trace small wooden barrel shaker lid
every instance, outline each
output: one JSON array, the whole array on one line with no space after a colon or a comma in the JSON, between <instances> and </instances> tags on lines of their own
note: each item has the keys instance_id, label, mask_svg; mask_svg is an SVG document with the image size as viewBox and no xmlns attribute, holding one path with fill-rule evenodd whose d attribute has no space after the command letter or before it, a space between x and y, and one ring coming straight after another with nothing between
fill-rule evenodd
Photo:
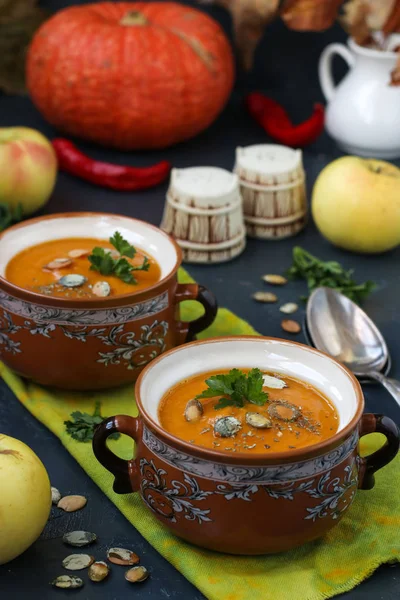
<instances>
[{"instance_id":1,"label":"small wooden barrel shaker lid","mask_svg":"<svg viewBox=\"0 0 400 600\"><path fill-rule=\"evenodd\" d=\"M245 246L245 232L242 205L237 175L224 169L213 167L193 167L184 169L173 169L165 206L161 228L173 236L182 248L185 262L191 262L214 263L229 260L242 252Z\"/></svg>"},{"instance_id":2,"label":"small wooden barrel shaker lid","mask_svg":"<svg viewBox=\"0 0 400 600\"><path fill-rule=\"evenodd\" d=\"M279 145L267 144L237 148L235 170L239 177L246 225L248 235L268 239L279 239L293 235L302 229L306 222L307 207L305 183L305 176L302 163L302 151Z\"/></svg>"}]
</instances>

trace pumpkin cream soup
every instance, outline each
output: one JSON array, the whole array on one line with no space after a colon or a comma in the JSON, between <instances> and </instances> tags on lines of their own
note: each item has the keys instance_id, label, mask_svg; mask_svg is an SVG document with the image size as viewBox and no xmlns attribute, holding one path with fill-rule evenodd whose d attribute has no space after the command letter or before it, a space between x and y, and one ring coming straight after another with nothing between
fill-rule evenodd
<instances>
[{"instance_id":1,"label":"pumpkin cream soup","mask_svg":"<svg viewBox=\"0 0 400 600\"><path fill-rule=\"evenodd\" d=\"M245 370L233 369L230 371L210 372L197 375L181 382L168 391L161 401L159 411L160 424L167 431L179 438L197 445L221 451L260 453L283 452L312 445L333 436L337 430L339 422L337 413L333 405L319 391L309 384L285 375L274 376L262 373L259 369Z\"/></svg>"},{"instance_id":2,"label":"pumpkin cream soup","mask_svg":"<svg viewBox=\"0 0 400 600\"><path fill-rule=\"evenodd\" d=\"M5 276L8 281L22 288L46 295L74 299L92 299L98 297L116 296L139 291L151 286L160 280L161 270L155 259L140 249L132 246L117 232L108 241L88 238L77 238L53 240L26 249L14 256L7 265Z\"/></svg>"}]
</instances>

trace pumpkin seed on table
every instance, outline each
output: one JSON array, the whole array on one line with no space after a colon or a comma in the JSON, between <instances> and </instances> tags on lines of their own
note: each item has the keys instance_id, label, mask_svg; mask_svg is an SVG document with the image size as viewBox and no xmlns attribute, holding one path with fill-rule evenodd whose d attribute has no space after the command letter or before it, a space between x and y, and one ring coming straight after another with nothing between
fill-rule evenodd
<instances>
[{"instance_id":1,"label":"pumpkin seed on table","mask_svg":"<svg viewBox=\"0 0 400 600\"><path fill-rule=\"evenodd\" d=\"M273 303L277 302L278 298L275 294L268 292L260 291L258 291L253 294L252 298L258 302L269 303Z\"/></svg>"},{"instance_id":2,"label":"pumpkin seed on table","mask_svg":"<svg viewBox=\"0 0 400 600\"><path fill-rule=\"evenodd\" d=\"M195 422L199 420L203 414L203 408L202 404L199 400L194 398L188 401L185 408L184 414L186 421L191 422Z\"/></svg>"},{"instance_id":3,"label":"pumpkin seed on table","mask_svg":"<svg viewBox=\"0 0 400 600\"><path fill-rule=\"evenodd\" d=\"M284 277L280 275L271 274L267 274L262 276L263 281L272 285L284 285L287 283L287 279Z\"/></svg>"},{"instance_id":4,"label":"pumpkin seed on table","mask_svg":"<svg viewBox=\"0 0 400 600\"><path fill-rule=\"evenodd\" d=\"M149 576L149 573L145 566L137 566L128 570L125 574L125 579L128 581L133 583L138 582L142 582L146 580Z\"/></svg>"},{"instance_id":5,"label":"pumpkin seed on table","mask_svg":"<svg viewBox=\"0 0 400 600\"><path fill-rule=\"evenodd\" d=\"M245 416L246 423L251 426L255 428L271 428L272 424L270 419L260 413L256 412L247 412Z\"/></svg>"},{"instance_id":6,"label":"pumpkin seed on table","mask_svg":"<svg viewBox=\"0 0 400 600\"><path fill-rule=\"evenodd\" d=\"M281 325L282 329L287 332L296 334L300 332L301 330L301 325L296 321L288 319L284 319L283 321L282 319Z\"/></svg>"},{"instance_id":7,"label":"pumpkin seed on table","mask_svg":"<svg viewBox=\"0 0 400 600\"><path fill-rule=\"evenodd\" d=\"M138 555L132 551L127 549L119 548L110 548L107 552L107 558L111 563L119 565L134 565L138 563L140 559Z\"/></svg>"},{"instance_id":8,"label":"pumpkin seed on table","mask_svg":"<svg viewBox=\"0 0 400 600\"><path fill-rule=\"evenodd\" d=\"M83 547L91 544L95 542L97 538L96 534L89 532L79 530L73 531L63 534L63 542L71 546L76 547Z\"/></svg>"},{"instance_id":9,"label":"pumpkin seed on table","mask_svg":"<svg viewBox=\"0 0 400 600\"><path fill-rule=\"evenodd\" d=\"M220 437L234 437L238 433L242 426L239 420L234 417L230 416L222 417L216 419L214 425L214 433Z\"/></svg>"},{"instance_id":10,"label":"pumpkin seed on table","mask_svg":"<svg viewBox=\"0 0 400 600\"><path fill-rule=\"evenodd\" d=\"M62 561L62 565L65 569L73 571L80 570L84 569L90 566L94 561L94 557L90 555L86 554L71 554Z\"/></svg>"},{"instance_id":11,"label":"pumpkin seed on table","mask_svg":"<svg viewBox=\"0 0 400 600\"><path fill-rule=\"evenodd\" d=\"M298 305L295 303L287 303L283 305L282 305L279 310L284 313L287 314L291 314L297 311L298 309Z\"/></svg>"},{"instance_id":12,"label":"pumpkin seed on table","mask_svg":"<svg viewBox=\"0 0 400 600\"><path fill-rule=\"evenodd\" d=\"M267 375L263 375L263 386L273 389L282 389L288 387L286 382L281 379L277 377Z\"/></svg>"},{"instance_id":13,"label":"pumpkin seed on table","mask_svg":"<svg viewBox=\"0 0 400 600\"><path fill-rule=\"evenodd\" d=\"M82 579L76 576L70 575L60 575L50 583L56 587L64 589L75 589L83 587L84 583Z\"/></svg>"},{"instance_id":14,"label":"pumpkin seed on table","mask_svg":"<svg viewBox=\"0 0 400 600\"><path fill-rule=\"evenodd\" d=\"M71 258L80 258L88 255L89 254L89 250L77 249L75 249L68 252L68 256Z\"/></svg>"},{"instance_id":15,"label":"pumpkin seed on table","mask_svg":"<svg viewBox=\"0 0 400 600\"><path fill-rule=\"evenodd\" d=\"M104 281L98 281L93 285L92 289L92 293L99 297L105 297L109 296L111 292L111 288L108 282Z\"/></svg>"},{"instance_id":16,"label":"pumpkin seed on table","mask_svg":"<svg viewBox=\"0 0 400 600\"><path fill-rule=\"evenodd\" d=\"M110 570L107 564L103 561L96 561L89 567L88 574L89 579L94 582L99 582L104 580L109 574Z\"/></svg>"},{"instance_id":17,"label":"pumpkin seed on table","mask_svg":"<svg viewBox=\"0 0 400 600\"><path fill-rule=\"evenodd\" d=\"M62 277L58 280L58 283L63 286L68 288L72 288L81 287L85 282L86 284L87 279L85 276L78 274L69 274Z\"/></svg>"},{"instance_id":18,"label":"pumpkin seed on table","mask_svg":"<svg viewBox=\"0 0 400 600\"><path fill-rule=\"evenodd\" d=\"M66 512L74 512L83 508L87 504L87 500L85 497L77 495L64 496L58 503L57 507L62 509Z\"/></svg>"},{"instance_id":19,"label":"pumpkin seed on table","mask_svg":"<svg viewBox=\"0 0 400 600\"><path fill-rule=\"evenodd\" d=\"M51 487L51 491L52 501L53 504L58 504L58 503L61 499L61 494L57 488L53 487Z\"/></svg>"},{"instance_id":20,"label":"pumpkin seed on table","mask_svg":"<svg viewBox=\"0 0 400 600\"><path fill-rule=\"evenodd\" d=\"M52 270L55 270L65 268L71 265L73 261L69 258L58 258L45 265L45 268Z\"/></svg>"}]
</instances>

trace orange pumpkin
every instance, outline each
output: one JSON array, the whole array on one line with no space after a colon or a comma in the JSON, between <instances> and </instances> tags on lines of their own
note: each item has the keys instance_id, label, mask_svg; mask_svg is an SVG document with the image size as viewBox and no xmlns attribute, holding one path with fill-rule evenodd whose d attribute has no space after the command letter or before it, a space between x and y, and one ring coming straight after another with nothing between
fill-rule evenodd
<instances>
[{"instance_id":1,"label":"orange pumpkin","mask_svg":"<svg viewBox=\"0 0 400 600\"><path fill-rule=\"evenodd\" d=\"M108 146L126 150L166 147L194 136L210 125L224 107L232 88L234 77L234 66L232 53L228 40L219 25L207 15L195 9L172 2L106 2L65 8L40 26L31 44L27 60L27 85L34 103L48 121L64 132Z\"/></svg>"}]
</instances>

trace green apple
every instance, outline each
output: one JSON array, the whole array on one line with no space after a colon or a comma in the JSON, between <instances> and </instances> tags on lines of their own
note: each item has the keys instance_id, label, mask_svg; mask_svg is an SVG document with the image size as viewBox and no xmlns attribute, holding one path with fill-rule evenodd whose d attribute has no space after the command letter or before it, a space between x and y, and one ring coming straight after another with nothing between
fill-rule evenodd
<instances>
[{"instance_id":1,"label":"green apple","mask_svg":"<svg viewBox=\"0 0 400 600\"><path fill-rule=\"evenodd\" d=\"M49 478L45 468L39 458L27 445L16 439L0 434L0 565L8 562L21 554L39 537L49 517L51 506L51 488Z\"/></svg>"},{"instance_id":2,"label":"green apple","mask_svg":"<svg viewBox=\"0 0 400 600\"><path fill-rule=\"evenodd\" d=\"M57 161L55 152L49 140L36 130L24 127L11 127L7 128L0 128L0 203L6 203L13 211L21 204L23 211L23 215L27 216L39 210L48 200L54 188L57 171Z\"/></svg>"},{"instance_id":3,"label":"green apple","mask_svg":"<svg viewBox=\"0 0 400 600\"><path fill-rule=\"evenodd\" d=\"M332 162L323 169L316 180L312 195L312 214L315 222L322 235L332 243L347 250L364 253L380 253L394 248L400 244L400 169L390 163L375 159L365 159L355 156L345 156Z\"/></svg>"}]
</instances>

